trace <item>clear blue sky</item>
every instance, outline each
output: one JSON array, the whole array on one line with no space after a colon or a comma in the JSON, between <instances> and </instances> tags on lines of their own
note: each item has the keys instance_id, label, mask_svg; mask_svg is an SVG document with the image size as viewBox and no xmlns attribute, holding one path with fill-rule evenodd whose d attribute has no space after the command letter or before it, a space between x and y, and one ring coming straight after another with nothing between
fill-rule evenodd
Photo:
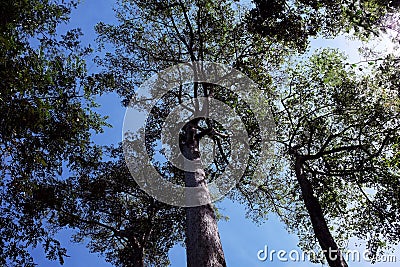
<instances>
[{"instance_id":1,"label":"clear blue sky","mask_svg":"<svg viewBox=\"0 0 400 267\"><path fill-rule=\"evenodd\" d=\"M234 267L251 266L255 267L270 266L294 266L298 267L309 266L321 266L305 262L281 262L277 261L271 262L262 262L257 259L257 252L267 246L271 249L279 250L283 249L288 251L295 250L301 251L297 246L297 237L287 233L282 223L272 216L269 220L259 227L246 218L244 208L230 201L226 200L217 205L223 209L222 213L230 217L228 222L223 221L219 222L220 234L228 266ZM95 36L94 25L99 22L111 23L115 21L112 8L114 3L110 0L84 0L73 12L71 22L68 28L75 27L80 27L85 35L83 39L84 44L94 44ZM121 106L117 96L109 94L98 99L102 105L100 112L110 117L109 122L113 125L112 129L107 129L104 134L95 137L95 142L108 143L116 143L121 141L121 135L122 123L125 110ZM96 254L90 254L84 244L74 244L69 241L70 231L64 231L59 236L63 245L67 247L68 253L71 257L66 259L64 266L69 267L104 267L111 266ZM355 61L359 59L354 43L347 41L343 38L328 41L316 40L312 42L314 48L325 46L337 47L351 55L351 59ZM185 250L178 245L171 250L170 257L173 267L185 267ZM56 262L51 262L45 259L41 249L34 249L33 254L40 267L55 267L60 265ZM88 66L90 71L95 71L96 67L89 59ZM349 264L351 266L370 266L365 262ZM396 266L395 262L394 263L376 264L373 266ZM59 30L64 30L66 26L62 26ZM399 262L400 255L396 254Z\"/></svg>"}]
</instances>

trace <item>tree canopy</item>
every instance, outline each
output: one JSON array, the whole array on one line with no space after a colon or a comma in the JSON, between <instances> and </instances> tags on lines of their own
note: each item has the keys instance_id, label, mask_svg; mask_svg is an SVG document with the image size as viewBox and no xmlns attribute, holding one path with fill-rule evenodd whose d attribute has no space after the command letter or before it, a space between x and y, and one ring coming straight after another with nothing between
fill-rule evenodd
<instances>
[{"instance_id":1,"label":"tree canopy","mask_svg":"<svg viewBox=\"0 0 400 267\"><path fill-rule=\"evenodd\" d=\"M309 38L321 36L326 37L330 37L345 33L352 33L361 38L366 39L372 36L379 36L382 29L385 30L389 27L386 22L389 16L397 12L400 3L397 1L386 0L382 1L369 0L355 1L350 0L338 1L329 1L307 0L294 1L278 0L254 0L255 7L249 14L248 19L248 23L251 30L256 33L273 38L284 43L289 46L294 47L302 51L306 49L309 42Z\"/></svg>"},{"instance_id":2,"label":"tree canopy","mask_svg":"<svg viewBox=\"0 0 400 267\"><path fill-rule=\"evenodd\" d=\"M31 205L48 211L49 223L57 227L68 227L76 230L72 240L77 243L89 240L87 246L92 253L99 253L115 266L127 267L132 266L169 266L168 251L172 246L183 241L184 235L184 210L178 207L172 207L157 201L139 188L128 169L122 154L122 146L116 148L107 148L105 153L109 159L90 169L87 168L83 171L62 181L49 185L40 185L30 201ZM146 172L140 165L143 160L143 153L136 150L134 160L137 165L136 172ZM132 144L139 140L131 140Z\"/></svg>"},{"instance_id":3,"label":"tree canopy","mask_svg":"<svg viewBox=\"0 0 400 267\"><path fill-rule=\"evenodd\" d=\"M78 169L99 156L99 149L90 140L91 133L100 132L105 124L104 119L93 111L93 96L96 92L92 91L83 84L87 74L84 57L91 51L79 45L80 30L72 30L60 36L56 31L57 25L67 22L71 9L76 6L76 2L30 1L0 1L0 108L1 112L0 135L0 146L1 160L0 165L1 185L0 223L1 227L0 248L0 264L14 266L33 266L32 260L26 249L41 243L50 259L62 258L65 252L47 229L45 223L39 219L42 215L29 208L28 198L34 194L36 182L50 183L61 175L66 165L71 169Z\"/></svg>"},{"instance_id":4,"label":"tree canopy","mask_svg":"<svg viewBox=\"0 0 400 267\"><path fill-rule=\"evenodd\" d=\"M176 207L161 203L141 190L134 178L151 172L144 167L145 153L149 154L157 170L166 179L182 185L204 188L224 172L232 153L230 133L224 125L205 116L188 121L179 133L179 150L189 159L200 162L201 142L207 142L215 154L212 163L193 172L180 170L162 158L163 151L159 146L163 124L176 106L192 101L193 108L186 106L186 110L195 114L206 113L209 102L213 99L224 102L238 114L249 134L249 162L242 178L227 196L247 206L251 217L261 223L270 212L276 213L290 230L299 234L301 247L305 249L339 249L335 241L352 237L366 239L373 259L384 247L398 243L399 229L399 96L399 60L394 55L350 65L340 51L325 49L308 58L294 63L294 59L307 51L310 38L318 36L333 37L345 32L364 39L378 35L399 7L399 1L305 1L255 0L250 10L244 8L239 1L179 0L164 1L118 0L116 10L117 24L111 26L101 22L96 26L100 48L106 49L105 56L95 59L103 71L93 75L87 74L85 58L92 50L80 45L81 30L75 29L60 35L56 26L68 22L70 11L78 5L73 1L0 1L0 108L2 116L0 129L1 175L0 234L0 266L35 266L28 250L42 244L48 259L63 261L67 253L53 234L64 228L75 229L74 242L88 241L89 251L103 254L107 260L117 266L168 266L168 250L175 244L186 242L189 266L226 266L217 228L218 212L212 204L195 207ZM259 85L261 94L255 97L261 106L269 106L276 126L276 157L267 162L260 162L262 134L254 112L235 92L207 82L195 82L175 88L163 96L152 109L144 127L145 137L133 132L128 142L112 147L101 147L91 141L91 134L102 132L106 119L95 112L95 96L106 91L118 92L124 106L130 107L140 85L154 74L181 62L197 70L195 61L223 63L242 72ZM334 262L325 253L329 266L348 266L341 258ZM254 168L264 163L265 176L256 178ZM136 149L144 137L146 141L145 151ZM126 167L123 149L132 157ZM204 105L195 100L199 95L207 99ZM258 181L257 188L252 188L254 177ZM141 109L146 105L137 101Z\"/></svg>"}]
</instances>

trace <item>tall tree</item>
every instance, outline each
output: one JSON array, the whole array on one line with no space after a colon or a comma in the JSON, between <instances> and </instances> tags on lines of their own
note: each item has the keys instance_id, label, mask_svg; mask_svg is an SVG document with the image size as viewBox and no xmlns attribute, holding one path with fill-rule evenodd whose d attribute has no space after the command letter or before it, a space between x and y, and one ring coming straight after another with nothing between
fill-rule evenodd
<instances>
[{"instance_id":1,"label":"tall tree","mask_svg":"<svg viewBox=\"0 0 400 267\"><path fill-rule=\"evenodd\" d=\"M71 169L79 169L83 164L99 157L100 150L90 143L90 132L100 132L105 123L102 117L91 110L94 105L92 96L96 93L81 83L86 75L86 66L83 58L91 51L80 46L79 42L80 30L71 30L60 36L55 30L59 24L67 22L70 12L76 5L76 1L0 1L0 111L1 115L0 128L0 185L1 189L0 210L0 266L33 266L33 262L26 248L42 244L49 259L62 259L65 251L46 226L45 222L40 219L43 211L36 211L29 206L27 201L33 193L37 182L50 183L62 174L63 167L67 166Z\"/></svg>"},{"instance_id":2,"label":"tall tree","mask_svg":"<svg viewBox=\"0 0 400 267\"><path fill-rule=\"evenodd\" d=\"M138 86L151 75L177 63L205 60L224 63L239 67L267 87L269 80L262 81L256 74L259 66L271 66L271 70L288 50L273 41L252 38L241 23L231 1L125 1L121 1L117 10L118 26L98 24L99 39L103 42L111 42L115 47L115 54L108 53L104 60L100 61L114 76L114 86L125 99L124 103L128 104ZM188 266L226 266L218 231L213 206L208 204L197 207L186 208L186 245ZM224 168L226 158L229 153L229 144L224 134L215 134L222 129L211 120L199 118L188 122L182 130L181 140L181 150L187 159L200 162L199 142L208 136L220 148L215 167L205 170L200 167L197 172L188 171L183 173L175 169L169 174L177 183L192 187L203 187L207 191L206 175L211 178ZM182 86L161 100L147 121L147 142L154 151L157 142L160 138L161 126L166 117L173 107L198 96L219 98L238 106L236 97L228 92L222 93L213 85L197 82L189 86ZM248 118L247 127L255 127ZM240 114L246 117L242 104ZM255 137L253 147L257 146Z\"/></svg>"},{"instance_id":3,"label":"tall tree","mask_svg":"<svg viewBox=\"0 0 400 267\"><path fill-rule=\"evenodd\" d=\"M367 39L372 36L379 36L384 31L388 29L395 29L399 26L393 19L399 11L399 1L291 1L276 1L254 0L256 6L251 12L247 20L251 31L257 34L274 37L290 46L302 51L306 49L310 37L315 37L320 36L331 37L336 36L341 33L351 33L363 39ZM331 234L328 228L327 223L323 216L321 205L315 196L312 186L308 182L302 169L304 157L296 157L296 176L301 187L305 204L312 221L315 233L322 249L326 250L338 251L338 247ZM336 255L336 261L328 260L329 266L348 266L340 255ZM287 153L295 155L297 151L290 148Z\"/></svg>"},{"instance_id":4,"label":"tall tree","mask_svg":"<svg viewBox=\"0 0 400 267\"><path fill-rule=\"evenodd\" d=\"M347 266L342 254L343 248L338 247L334 239L346 240L351 237L357 237L367 242L373 260L379 251L387 246L395 245L399 242L398 213L399 171L396 159L399 131L399 98L396 78L398 59L389 56L375 63L371 62L362 68L369 68L369 74L360 73L359 69L346 63L345 58L337 51L326 49L311 57L310 61L300 63L291 70L287 70L288 76L280 91L282 95L274 115L277 121L278 158L286 168L275 179L287 187L282 188L269 183L261 186L256 194L267 195L274 191L281 197L276 200L270 200L278 213L291 230L297 231L305 248L316 249L311 241L314 237L325 252L326 259L330 266ZM278 200L284 196L290 201L284 202Z\"/></svg>"}]
</instances>

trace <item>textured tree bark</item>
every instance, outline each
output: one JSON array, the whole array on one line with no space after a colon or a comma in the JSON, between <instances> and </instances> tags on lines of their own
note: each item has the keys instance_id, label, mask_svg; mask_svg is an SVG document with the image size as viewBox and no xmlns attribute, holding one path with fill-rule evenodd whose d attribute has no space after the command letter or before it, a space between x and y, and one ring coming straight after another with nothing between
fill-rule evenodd
<instances>
[{"instance_id":1,"label":"textured tree bark","mask_svg":"<svg viewBox=\"0 0 400 267\"><path fill-rule=\"evenodd\" d=\"M202 205L202 206L186 208L186 243L187 265L189 267L221 267L226 266L225 258L223 252L217 225L217 221L212 204ZM193 161L196 166L198 166L194 172L185 171L185 185L188 187L202 187L207 194L208 192L205 174L204 170L201 167L198 141L195 137L196 132L195 125L189 123L186 128L186 139L183 148L183 153L186 158Z\"/></svg>"},{"instance_id":2,"label":"textured tree bark","mask_svg":"<svg viewBox=\"0 0 400 267\"><path fill-rule=\"evenodd\" d=\"M328 227L325 219L323 213L321 206L318 200L314 195L314 194L311 182L309 181L303 171L303 167L302 166L303 162L301 156L297 156L296 159L295 169L297 181L298 181L301 189L303 199L311 220L314 232L327 260L330 267L346 267L348 266L341 252L333 238Z\"/></svg>"}]
</instances>

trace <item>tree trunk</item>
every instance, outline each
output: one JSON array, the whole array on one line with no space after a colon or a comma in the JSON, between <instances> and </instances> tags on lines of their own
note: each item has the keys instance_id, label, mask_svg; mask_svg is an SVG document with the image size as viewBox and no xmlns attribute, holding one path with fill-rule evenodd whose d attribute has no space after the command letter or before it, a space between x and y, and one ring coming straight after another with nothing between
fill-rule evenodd
<instances>
[{"instance_id":1,"label":"tree trunk","mask_svg":"<svg viewBox=\"0 0 400 267\"><path fill-rule=\"evenodd\" d=\"M297 156L296 159L295 169L297 181L298 181L302 192L302 197L310 217L315 235L323 251L328 263L330 267L346 267L348 266L341 252L333 238L328 227L325 219L323 213L321 206L318 200L314 195L312 185L310 181L307 178L303 170L303 160L301 156Z\"/></svg>"},{"instance_id":2,"label":"tree trunk","mask_svg":"<svg viewBox=\"0 0 400 267\"><path fill-rule=\"evenodd\" d=\"M221 267L226 266L226 264L218 230L216 218L212 204L208 204L206 205L186 208L186 242L187 264L188 267ZM201 166L198 141L195 137L196 131L194 123L188 123L188 124L185 130L186 134L185 142L183 146L183 153L186 158L193 161L196 166L196 170L193 172L185 171L185 185L188 187L202 187L209 197L206 180L205 173Z\"/></svg>"},{"instance_id":3,"label":"tree trunk","mask_svg":"<svg viewBox=\"0 0 400 267\"><path fill-rule=\"evenodd\" d=\"M127 249L120 252L120 253L125 254L120 256L123 262L123 266L130 267L144 267L144 251L142 246L138 244L136 240L131 242L131 246L127 248Z\"/></svg>"},{"instance_id":4,"label":"tree trunk","mask_svg":"<svg viewBox=\"0 0 400 267\"><path fill-rule=\"evenodd\" d=\"M144 267L144 256L143 254L141 255L134 255L131 259L131 263L133 264L132 267Z\"/></svg>"}]
</instances>

